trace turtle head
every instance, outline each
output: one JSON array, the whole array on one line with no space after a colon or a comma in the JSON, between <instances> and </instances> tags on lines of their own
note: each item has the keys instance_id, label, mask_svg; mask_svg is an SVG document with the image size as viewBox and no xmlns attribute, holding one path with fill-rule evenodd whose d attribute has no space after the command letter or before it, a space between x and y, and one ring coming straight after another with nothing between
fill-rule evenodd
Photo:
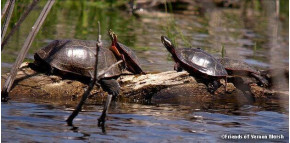
<instances>
[{"instance_id":1,"label":"turtle head","mask_svg":"<svg viewBox=\"0 0 290 143\"><path fill-rule=\"evenodd\" d=\"M172 42L169 38L165 36L161 36L161 41L166 48L171 54L175 54L175 47Z\"/></svg>"},{"instance_id":2,"label":"turtle head","mask_svg":"<svg viewBox=\"0 0 290 143\"><path fill-rule=\"evenodd\" d=\"M119 57L121 57L121 55L117 45L117 35L110 29L108 32L110 38L112 42L112 44L110 48L111 51Z\"/></svg>"},{"instance_id":3,"label":"turtle head","mask_svg":"<svg viewBox=\"0 0 290 143\"><path fill-rule=\"evenodd\" d=\"M111 40L114 41L115 38L113 38L117 36L116 35L110 28L108 32L108 33Z\"/></svg>"},{"instance_id":4,"label":"turtle head","mask_svg":"<svg viewBox=\"0 0 290 143\"><path fill-rule=\"evenodd\" d=\"M133 52L129 48L122 44L117 41L117 35L110 29L108 32L109 35L111 39L112 43L110 50L117 56L118 60L123 60L124 63L127 70L135 74L137 74L144 73L141 68L138 62L136 64L137 58Z\"/></svg>"},{"instance_id":5,"label":"turtle head","mask_svg":"<svg viewBox=\"0 0 290 143\"><path fill-rule=\"evenodd\" d=\"M110 38L112 42L112 44L116 44L117 42L117 35L110 29L108 32Z\"/></svg>"}]
</instances>

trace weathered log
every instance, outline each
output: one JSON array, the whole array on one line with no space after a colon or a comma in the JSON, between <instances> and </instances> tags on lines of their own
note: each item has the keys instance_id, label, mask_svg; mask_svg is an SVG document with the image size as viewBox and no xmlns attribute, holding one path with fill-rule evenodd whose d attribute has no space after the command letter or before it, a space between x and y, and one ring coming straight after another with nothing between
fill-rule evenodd
<instances>
[{"instance_id":1,"label":"weathered log","mask_svg":"<svg viewBox=\"0 0 290 143\"><path fill-rule=\"evenodd\" d=\"M145 75L123 75L117 79L121 86L121 92L119 100L126 102L146 102L150 101L156 103L178 103L187 104L194 103L198 104L211 103L217 100L222 100L227 99L235 100L240 103L247 102L258 99L259 100L266 100L279 99L282 97L288 98L288 92L279 92L265 89L254 84L250 85L250 91L243 91L237 88L231 83L227 83L227 92L226 94L222 85L213 95L208 92L205 84L197 82L194 77L189 76L187 72L183 72L167 71L168 72L154 73L149 73ZM39 73L31 69L28 65L28 63L23 63L17 75L13 88L9 94L10 98L30 97L34 99L46 101L48 100L61 101L66 103L68 102L77 100L83 93L87 87L87 83L85 81L69 79L54 75L49 76L43 73ZM91 93L90 100L89 102L103 101L105 99L104 95L106 95L100 87L95 86ZM7 74L2 76L2 86L7 76Z\"/></svg>"}]
</instances>

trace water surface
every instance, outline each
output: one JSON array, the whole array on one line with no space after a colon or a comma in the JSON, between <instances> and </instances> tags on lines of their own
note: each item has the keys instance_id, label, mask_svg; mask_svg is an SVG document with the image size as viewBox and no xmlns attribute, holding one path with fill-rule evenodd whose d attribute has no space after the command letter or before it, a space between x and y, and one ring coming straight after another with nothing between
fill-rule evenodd
<instances>
[{"instance_id":1,"label":"water surface","mask_svg":"<svg viewBox=\"0 0 290 143\"><path fill-rule=\"evenodd\" d=\"M225 141L220 137L225 134L240 134L244 135L249 134L267 135L271 134L284 135L284 140L289 140L288 131L288 108L278 107L283 111L278 111L274 108L266 109L264 107L252 105L245 105L233 108L229 103L230 108L210 109L206 109L191 108L191 106L164 104L158 105L146 105L123 103L119 103L111 109L106 126L106 133L103 133L101 129L97 126L97 119L100 115L102 110L100 106L90 105L86 106L84 112L80 113L74 122L74 127L66 125L65 120L71 112L71 108L58 105L52 105L48 103L32 103L23 99L2 104L2 141L39 142L67 142L75 141L94 142L98 141L113 142L159 142L163 141L176 142L191 142L195 141L218 142ZM274 141L284 141L282 140L271 140Z\"/></svg>"}]
</instances>

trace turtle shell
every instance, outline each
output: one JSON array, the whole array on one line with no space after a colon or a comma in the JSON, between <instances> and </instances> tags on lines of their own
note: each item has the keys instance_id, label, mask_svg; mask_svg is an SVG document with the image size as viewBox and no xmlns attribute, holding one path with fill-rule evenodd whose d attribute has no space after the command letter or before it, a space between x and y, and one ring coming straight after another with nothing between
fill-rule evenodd
<instances>
[{"instance_id":1,"label":"turtle shell","mask_svg":"<svg viewBox=\"0 0 290 143\"><path fill-rule=\"evenodd\" d=\"M58 70L92 78L93 77L96 53L96 45L97 41L77 40L56 40L52 42L47 46L41 49L35 53L35 60L38 60L39 58L51 66L58 69ZM98 60L98 73L103 70L107 69L109 67L113 64L117 62L117 60L113 53L107 48L103 48L109 46L109 42L103 42L104 46L99 49ZM107 77L112 77L121 75L121 70L118 65L110 70L104 75L100 78Z\"/></svg>"},{"instance_id":2,"label":"turtle shell","mask_svg":"<svg viewBox=\"0 0 290 143\"><path fill-rule=\"evenodd\" d=\"M118 42L117 44L118 48L123 55L124 53L125 61L127 64L129 69L127 69L133 73L137 74L144 73L142 69L141 68L140 63L137 56L136 56L135 52L128 47L123 44L122 44Z\"/></svg>"},{"instance_id":3,"label":"turtle shell","mask_svg":"<svg viewBox=\"0 0 290 143\"><path fill-rule=\"evenodd\" d=\"M225 67L225 68L229 73L234 74L246 74L253 73L259 75L260 75L260 72L252 67L246 63L242 61L228 58L221 58L217 60Z\"/></svg>"},{"instance_id":4,"label":"turtle shell","mask_svg":"<svg viewBox=\"0 0 290 143\"><path fill-rule=\"evenodd\" d=\"M176 58L173 58L177 60L176 62L180 63L182 68L189 72L189 73L193 73L197 71L205 75L215 77L223 77L228 75L226 70L225 69L220 63L220 62L216 60L213 56L200 49L185 48L183 49L177 49L175 50Z\"/></svg>"}]
</instances>

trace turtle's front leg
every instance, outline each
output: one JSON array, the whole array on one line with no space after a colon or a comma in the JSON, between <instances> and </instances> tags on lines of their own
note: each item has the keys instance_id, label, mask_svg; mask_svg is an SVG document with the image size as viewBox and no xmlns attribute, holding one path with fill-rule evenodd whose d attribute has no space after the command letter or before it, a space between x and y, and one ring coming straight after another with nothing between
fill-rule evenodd
<instances>
[{"instance_id":1,"label":"turtle's front leg","mask_svg":"<svg viewBox=\"0 0 290 143\"><path fill-rule=\"evenodd\" d=\"M50 76L54 74L55 74L56 71L54 67L50 66L46 72L46 75Z\"/></svg>"},{"instance_id":2,"label":"turtle's front leg","mask_svg":"<svg viewBox=\"0 0 290 143\"><path fill-rule=\"evenodd\" d=\"M183 70L179 63L177 62L174 66L174 70L178 72L181 72Z\"/></svg>"},{"instance_id":3,"label":"turtle's front leg","mask_svg":"<svg viewBox=\"0 0 290 143\"><path fill-rule=\"evenodd\" d=\"M124 63L125 68L121 70L127 69L128 71L129 69L129 68L126 62L126 61L125 57L122 53L121 58L123 61L123 65Z\"/></svg>"}]
</instances>

